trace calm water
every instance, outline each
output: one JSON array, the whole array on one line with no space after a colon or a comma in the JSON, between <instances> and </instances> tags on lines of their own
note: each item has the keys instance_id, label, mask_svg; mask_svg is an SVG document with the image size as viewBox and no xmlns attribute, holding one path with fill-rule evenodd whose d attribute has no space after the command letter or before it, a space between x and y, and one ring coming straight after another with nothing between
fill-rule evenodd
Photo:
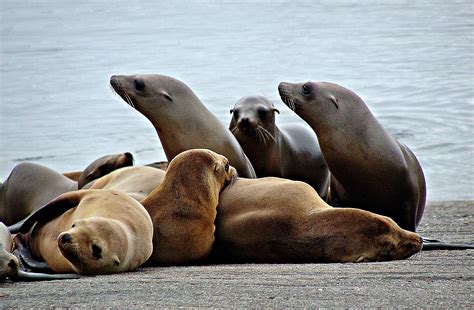
<instances>
[{"instance_id":1,"label":"calm water","mask_svg":"<svg viewBox=\"0 0 474 310\"><path fill-rule=\"evenodd\" d=\"M318 4L308 1L297 4L293 1L256 1L252 3L210 1L167 3L152 1L94 1L87 5L69 1L1 1L0 178L5 178L13 167L21 161L33 161L61 171L80 170L94 159L106 154L128 151L133 152L139 164L166 159L151 123L110 92L108 81L111 74L159 73L177 77L189 85L213 113L227 125L230 117L228 112L236 100L245 95L260 94L270 97L281 112L278 123L300 121L279 99L277 88L279 81L323 80L338 83L354 90L362 97L387 129L416 153L428 178L428 200L474 199L473 181L474 169L474 60L473 33L474 10L472 1L381 1L324 1Z\"/></svg>"}]
</instances>

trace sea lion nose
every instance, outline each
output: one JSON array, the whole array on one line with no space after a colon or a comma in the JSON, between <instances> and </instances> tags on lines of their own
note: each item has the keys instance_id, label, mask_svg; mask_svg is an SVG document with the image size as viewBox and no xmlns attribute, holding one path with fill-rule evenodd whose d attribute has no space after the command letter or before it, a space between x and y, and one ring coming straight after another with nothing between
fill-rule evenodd
<instances>
[{"instance_id":1,"label":"sea lion nose","mask_svg":"<svg viewBox=\"0 0 474 310\"><path fill-rule=\"evenodd\" d=\"M249 119L246 117L245 117L241 119L240 123L243 125L248 125L249 123Z\"/></svg>"},{"instance_id":2,"label":"sea lion nose","mask_svg":"<svg viewBox=\"0 0 474 310\"><path fill-rule=\"evenodd\" d=\"M71 235L67 233L65 233L61 238L61 242L63 243L67 243L71 241L72 239Z\"/></svg>"}]
</instances>

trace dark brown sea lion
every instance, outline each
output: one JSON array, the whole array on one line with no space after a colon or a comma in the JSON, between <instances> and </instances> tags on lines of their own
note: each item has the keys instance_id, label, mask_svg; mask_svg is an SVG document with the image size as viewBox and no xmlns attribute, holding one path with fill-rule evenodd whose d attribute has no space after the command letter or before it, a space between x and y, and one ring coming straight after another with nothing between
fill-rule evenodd
<instances>
[{"instance_id":1,"label":"dark brown sea lion","mask_svg":"<svg viewBox=\"0 0 474 310\"><path fill-rule=\"evenodd\" d=\"M402 229L390 218L366 211L352 208L334 208L325 203L313 188L304 182L269 177L257 179L239 179L228 189L221 193L216 224L216 239L212 256L215 262L263 262L267 263L324 262L362 262L404 259L420 251L422 244L422 238L415 233Z\"/></svg>"},{"instance_id":2,"label":"dark brown sea lion","mask_svg":"<svg viewBox=\"0 0 474 310\"><path fill-rule=\"evenodd\" d=\"M203 104L187 85L176 79L161 75L133 75L125 76L112 76L109 82L117 94L121 96L123 100L136 109L151 121L159 137L168 161L170 161L177 155L185 150L202 148L211 150L223 155L228 158L232 166L236 168L240 176L254 179L255 175L253 167L234 136L222 124Z\"/></svg>"},{"instance_id":3,"label":"dark brown sea lion","mask_svg":"<svg viewBox=\"0 0 474 310\"><path fill-rule=\"evenodd\" d=\"M326 197L329 185L330 177L328 168L320 149L317 138L312 129L302 124L288 124L277 126L275 122L275 112L279 113L270 100L262 96L249 96L240 99L231 111L232 117L229 128L240 144L254 167L257 177L275 176L295 180L303 181L313 186L321 197Z\"/></svg>"},{"instance_id":4,"label":"dark brown sea lion","mask_svg":"<svg viewBox=\"0 0 474 310\"><path fill-rule=\"evenodd\" d=\"M149 263L154 264L174 265L191 264L199 262L206 258L210 253L214 239L216 211L219 199L219 193L236 178L236 170L229 165L228 159L209 150L193 149L181 153L173 159L170 163L162 183L141 202L152 218L154 229L153 245L154 249Z\"/></svg>"},{"instance_id":5,"label":"dark brown sea lion","mask_svg":"<svg viewBox=\"0 0 474 310\"><path fill-rule=\"evenodd\" d=\"M422 217L425 205L426 195L425 180L421 166L411 150L387 132L372 114L362 99L350 90L336 84L320 82L310 82L295 84L282 82L279 86L280 95L283 101L312 127L318 137L320 146L331 173L330 197L333 206L359 208L390 217L404 229L415 231Z\"/></svg>"},{"instance_id":6,"label":"dark brown sea lion","mask_svg":"<svg viewBox=\"0 0 474 310\"><path fill-rule=\"evenodd\" d=\"M147 212L141 204L124 193L117 191L105 189L95 190L90 189L68 192L58 197L28 217L20 229L20 236L35 258L44 260L53 271L58 273L73 272L80 274L100 274L130 271L136 269L148 259L152 252L153 225Z\"/></svg>"}]
</instances>

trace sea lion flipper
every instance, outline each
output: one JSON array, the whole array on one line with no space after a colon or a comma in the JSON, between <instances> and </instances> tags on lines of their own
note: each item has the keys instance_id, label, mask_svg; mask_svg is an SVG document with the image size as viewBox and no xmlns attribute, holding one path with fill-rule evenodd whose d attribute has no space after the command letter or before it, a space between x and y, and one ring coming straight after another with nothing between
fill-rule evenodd
<instances>
[{"instance_id":1,"label":"sea lion flipper","mask_svg":"<svg viewBox=\"0 0 474 310\"><path fill-rule=\"evenodd\" d=\"M21 227L26 220L26 218L16 223L9 226L8 225L8 229L12 235L13 234L19 233Z\"/></svg>"},{"instance_id":2,"label":"sea lion flipper","mask_svg":"<svg viewBox=\"0 0 474 310\"><path fill-rule=\"evenodd\" d=\"M421 238L423 239L423 244L422 251L443 250L463 250L474 249L474 245L466 244L455 244L447 243L434 239Z\"/></svg>"},{"instance_id":3,"label":"sea lion flipper","mask_svg":"<svg viewBox=\"0 0 474 310\"><path fill-rule=\"evenodd\" d=\"M42 207L25 219L19 230L19 233L24 234L28 233L35 224L39 222L43 222L48 221L57 217L62 214L68 210L77 206L84 195L86 191L84 190L78 190L80 191L69 192L61 195L54 199L44 206Z\"/></svg>"},{"instance_id":4,"label":"sea lion flipper","mask_svg":"<svg viewBox=\"0 0 474 310\"><path fill-rule=\"evenodd\" d=\"M80 278L80 276L76 274L51 274L41 273L31 272L27 272L20 270L19 269L17 276L10 279L13 281L42 281L57 280L72 279L76 279Z\"/></svg>"}]
</instances>

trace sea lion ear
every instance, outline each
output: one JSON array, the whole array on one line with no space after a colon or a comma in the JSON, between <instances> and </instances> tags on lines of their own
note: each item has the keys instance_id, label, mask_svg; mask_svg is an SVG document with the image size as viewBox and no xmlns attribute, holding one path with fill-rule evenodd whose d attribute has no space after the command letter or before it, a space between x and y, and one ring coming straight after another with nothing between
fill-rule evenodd
<instances>
[{"instance_id":1,"label":"sea lion ear","mask_svg":"<svg viewBox=\"0 0 474 310\"><path fill-rule=\"evenodd\" d=\"M231 109L230 112L230 114L233 114L234 110L235 109Z\"/></svg>"},{"instance_id":2,"label":"sea lion ear","mask_svg":"<svg viewBox=\"0 0 474 310\"><path fill-rule=\"evenodd\" d=\"M113 260L115 265L118 266L120 265L120 259L118 257L114 257L114 259Z\"/></svg>"},{"instance_id":3,"label":"sea lion ear","mask_svg":"<svg viewBox=\"0 0 474 310\"><path fill-rule=\"evenodd\" d=\"M330 100L331 98L332 103L333 102L337 109L339 109L338 99L335 97L331 95Z\"/></svg>"},{"instance_id":4,"label":"sea lion ear","mask_svg":"<svg viewBox=\"0 0 474 310\"><path fill-rule=\"evenodd\" d=\"M214 163L214 170L216 173L219 169L219 165L216 163Z\"/></svg>"},{"instance_id":5,"label":"sea lion ear","mask_svg":"<svg viewBox=\"0 0 474 310\"><path fill-rule=\"evenodd\" d=\"M77 206L83 197L87 194L88 190L80 190L63 194L54 199L39 209L28 217L26 219L21 226L18 233L24 234L28 233L35 224L41 225L41 224L49 221L59 216L68 210Z\"/></svg>"},{"instance_id":6,"label":"sea lion ear","mask_svg":"<svg viewBox=\"0 0 474 310\"><path fill-rule=\"evenodd\" d=\"M166 99L170 101L172 104L173 100L172 98L166 91L162 91L162 93Z\"/></svg>"},{"instance_id":7,"label":"sea lion ear","mask_svg":"<svg viewBox=\"0 0 474 310\"><path fill-rule=\"evenodd\" d=\"M278 109L274 108L273 107L274 112L278 113L279 115L280 113L280 111Z\"/></svg>"}]
</instances>

